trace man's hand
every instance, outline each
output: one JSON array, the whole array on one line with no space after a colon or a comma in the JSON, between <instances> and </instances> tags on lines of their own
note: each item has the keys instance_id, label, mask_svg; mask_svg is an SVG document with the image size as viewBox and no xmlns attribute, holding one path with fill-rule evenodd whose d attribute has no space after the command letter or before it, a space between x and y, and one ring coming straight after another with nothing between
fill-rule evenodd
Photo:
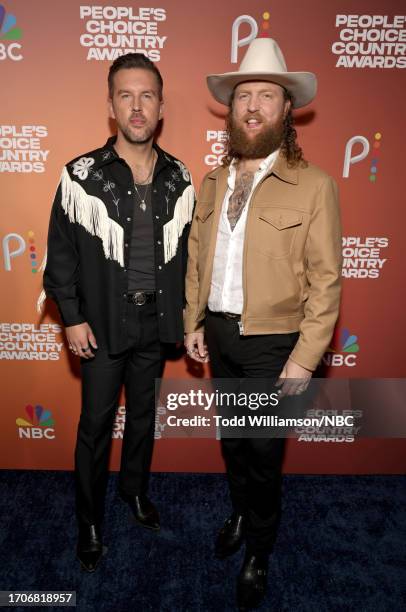
<instances>
[{"instance_id":1,"label":"man's hand","mask_svg":"<svg viewBox=\"0 0 406 612\"><path fill-rule=\"evenodd\" d=\"M86 359L94 357L94 354L91 349L98 349L96 339L89 325L86 322L81 324L72 326L66 327L66 333L70 349L74 355L77 355Z\"/></svg>"},{"instance_id":2,"label":"man's hand","mask_svg":"<svg viewBox=\"0 0 406 612\"><path fill-rule=\"evenodd\" d=\"M186 348L188 356L197 361L203 363L209 361L209 357L207 347L204 342L204 332L194 332L185 334L184 344Z\"/></svg>"},{"instance_id":3,"label":"man's hand","mask_svg":"<svg viewBox=\"0 0 406 612\"><path fill-rule=\"evenodd\" d=\"M288 359L283 368L278 380L275 385L277 387L281 386L279 393L279 398L291 395L299 395L306 390L312 376L312 372L306 369L289 359Z\"/></svg>"}]
</instances>

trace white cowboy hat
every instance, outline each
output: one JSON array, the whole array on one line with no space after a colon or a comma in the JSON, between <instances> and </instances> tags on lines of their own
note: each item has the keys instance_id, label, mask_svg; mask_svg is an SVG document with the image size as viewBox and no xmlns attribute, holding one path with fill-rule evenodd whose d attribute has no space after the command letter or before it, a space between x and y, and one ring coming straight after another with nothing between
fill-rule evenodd
<instances>
[{"instance_id":1,"label":"white cowboy hat","mask_svg":"<svg viewBox=\"0 0 406 612\"><path fill-rule=\"evenodd\" d=\"M276 83L290 92L294 98L293 107L300 108L310 103L315 96L317 89L317 80L315 74L308 72L288 72L282 52L276 41L270 38L257 38L251 42L237 72L232 72L221 74L212 74L207 77L207 82L209 89L216 100L222 104L229 105L231 95L235 87L241 82L263 80Z\"/></svg>"}]
</instances>

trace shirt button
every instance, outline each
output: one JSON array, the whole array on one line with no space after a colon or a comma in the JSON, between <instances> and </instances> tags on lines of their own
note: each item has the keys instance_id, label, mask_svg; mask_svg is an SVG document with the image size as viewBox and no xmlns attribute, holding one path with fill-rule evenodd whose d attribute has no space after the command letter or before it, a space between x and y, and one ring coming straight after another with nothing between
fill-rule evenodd
<instances>
[{"instance_id":1,"label":"shirt button","mask_svg":"<svg viewBox=\"0 0 406 612\"><path fill-rule=\"evenodd\" d=\"M123 273L127 273L127 269L122 270L125 272Z\"/></svg>"},{"instance_id":2,"label":"shirt button","mask_svg":"<svg viewBox=\"0 0 406 612\"><path fill-rule=\"evenodd\" d=\"M159 215L156 215L155 218L158 219L159 219Z\"/></svg>"},{"instance_id":3,"label":"shirt button","mask_svg":"<svg viewBox=\"0 0 406 612\"><path fill-rule=\"evenodd\" d=\"M157 193L157 190L155 189L154 188L153 193Z\"/></svg>"},{"instance_id":4,"label":"shirt button","mask_svg":"<svg viewBox=\"0 0 406 612\"><path fill-rule=\"evenodd\" d=\"M129 244L127 243L125 243L125 247L128 248Z\"/></svg>"},{"instance_id":5,"label":"shirt button","mask_svg":"<svg viewBox=\"0 0 406 612\"><path fill-rule=\"evenodd\" d=\"M161 270L162 268L161 264L160 266L159 264L158 269Z\"/></svg>"},{"instance_id":6,"label":"shirt button","mask_svg":"<svg viewBox=\"0 0 406 612\"><path fill-rule=\"evenodd\" d=\"M123 298L126 298L127 296L127 294L125 293L123 293Z\"/></svg>"},{"instance_id":7,"label":"shirt button","mask_svg":"<svg viewBox=\"0 0 406 612\"><path fill-rule=\"evenodd\" d=\"M158 240L157 243L159 245L161 245L162 244L160 240Z\"/></svg>"},{"instance_id":8,"label":"shirt button","mask_svg":"<svg viewBox=\"0 0 406 612\"><path fill-rule=\"evenodd\" d=\"M131 196L132 192L130 190L127 192L129 196L130 194Z\"/></svg>"},{"instance_id":9,"label":"shirt button","mask_svg":"<svg viewBox=\"0 0 406 612\"><path fill-rule=\"evenodd\" d=\"M129 222L131 221L131 217L127 217L126 219L128 223Z\"/></svg>"},{"instance_id":10,"label":"shirt button","mask_svg":"<svg viewBox=\"0 0 406 612\"><path fill-rule=\"evenodd\" d=\"M161 290L160 288L159 293L162 294L163 292L162 288Z\"/></svg>"},{"instance_id":11,"label":"shirt button","mask_svg":"<svg viewBox=\"0 0 406 612\"><path fill-rule=\"evenodd\" d=\"M162 311L160 314L160 317L163 317L164 315L164 314Z\"/></svg>"}]
</instances>

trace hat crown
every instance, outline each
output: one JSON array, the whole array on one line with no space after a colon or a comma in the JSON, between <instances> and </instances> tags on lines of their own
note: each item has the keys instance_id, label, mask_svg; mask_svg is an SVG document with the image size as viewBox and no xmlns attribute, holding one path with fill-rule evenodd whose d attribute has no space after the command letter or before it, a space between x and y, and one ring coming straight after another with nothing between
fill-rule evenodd
<instances>
[{"instance_id":1,"label":"hat crown","mask_svg":"<svg viewBox=\"0 0 406 612\"><path fill-rule=\"evenodd\" d=\"M252 41L239 67L239 72L250 73L278 73L287 72L287 68L285 60L281 50L279 46L275 40L270 38L257 38Z\"/></svg>"},{"instance_id":2,"label":"hat crown","mask_svg":"<svg viewBox=\"0 0 406 612\"><path fill-rule=\"evenodd\" d=\"M226 106L230 105L232 93L238 84L249 81L268 81L279 85L291 93L293 100L293 108L301 108L313 100L317 90L317 80L315 74L310 72L288 72L283 54L279 46L275 40L263 37L252 40L238 69L228 73L208 75L207 80L208 86L215 99Z\"/></svg>"}]
</instances>

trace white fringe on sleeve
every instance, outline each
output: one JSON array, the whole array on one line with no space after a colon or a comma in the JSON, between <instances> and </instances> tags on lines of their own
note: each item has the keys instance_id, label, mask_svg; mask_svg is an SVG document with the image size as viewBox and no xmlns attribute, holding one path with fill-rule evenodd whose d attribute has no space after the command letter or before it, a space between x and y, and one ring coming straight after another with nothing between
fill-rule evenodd
<instances>
[{"instance_id":1,"label":"white fringe on sleeve","mask_svg":"<svg viewBox=\"0 0 406 612\"><path fill-rule=\"evenodd\" d=\"M164 260L166 264L174 257L177 251L178 243L180 237L186 224L191 221L192 217L195 195L194 189L192 185L189 185L178 199L175 206L173 218L163 226L164 252Z\"/></svg>"},{"instance_id":2,"label":"white fringe on sleeve","mask_svg":"<svg viewBox=\"0 0 406 612\"><path fill-rule=\"evenodd\" d=\"M87 194L81 185L71 179L65 166L62 172L61 182L62 196L62 206L64 211L68 216L70 221L82 225L91 235L96 236L102 240L104 253L106 258L117 261L124 269L124 261L123 244L124 230L119 224L109 217L106 207L102 200L94 196Z\"/></svg>"}]
</instances>

